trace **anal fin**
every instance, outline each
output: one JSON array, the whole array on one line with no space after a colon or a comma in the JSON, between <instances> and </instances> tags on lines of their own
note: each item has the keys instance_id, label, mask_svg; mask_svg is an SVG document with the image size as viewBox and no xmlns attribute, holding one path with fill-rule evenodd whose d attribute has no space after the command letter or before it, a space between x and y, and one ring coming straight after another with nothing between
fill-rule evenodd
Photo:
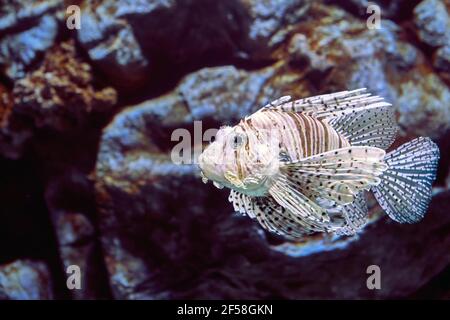
<instances>
[{"instance_id":1,"label":"anal fin","mask_svg":"<svg viewBox=\"0 0 450 320\"><path fill-rule=\"evenodd\" d=\"M355 197L355 199L352 203L344 205L341 209L341 213L345 221L343 226L335 230L336 234L341 235L352 235L356 233L363 228L367 221L368 210L364 192L359 192Z\"/></svg>"}]
</instances>

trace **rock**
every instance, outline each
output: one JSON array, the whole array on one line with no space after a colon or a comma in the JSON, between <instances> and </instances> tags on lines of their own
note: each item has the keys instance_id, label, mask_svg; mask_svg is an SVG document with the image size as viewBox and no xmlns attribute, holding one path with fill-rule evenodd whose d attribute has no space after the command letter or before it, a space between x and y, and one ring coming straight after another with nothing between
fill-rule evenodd
<instances>
[{"instance_id":1,"label":"rock","mask_svg":"<svg viewBox=\"0 0 450 320\"><path fill-rule=\"evenodd\" d=\"M442 137L450 127L450 105L448 102L450 98L450 92L447 87L442 82L439 77L434 74L423 75L421 74L415 74L413 78L409 81L400 85L400 91L397 100L397 105L400 115L398 120L403 132L413 133L417 135L428 136L436 138Z\"/></svg>"},{"instance_id":2,"label":"rock","mask_svg":"<svg viewBox=\"0 0 450 320\"><path fill-rule=\"evenodd\" d=\"M203 1L193 2L177 2L169 0L151 1L144 0L136 2L103 0L96 6L87 4L82 9L82 27L78 33L78 38L81 44L87 51L90 57L106 74L110 75L112 81L121 86L139 86L149 79L154 59L167 61L172 64L182 64L220 51L229 52L235 45L233 41L242 29L240 7L238 1L230 1L223 3ZM196 24L191 24L194 12Z\"/></svg>"},{"instance_id":3,"label":"rock","mask_svg":"<svg viewBox=\"0 0 450 320\"><path fill-rule=\"evenodd\" d=\"M399 113L399 123L404 135L422 135L440 138L450 126L449 107L446 99L450 93L448 88L431 70L425 56L410 44L400 40L401 30L393 23L387 20L383 22L383 28L379 30L370 30L363 24L340 9L316 5L310 13L316 17L314 21L300 22L290 42L275 54L280 59L290 60L291 65L298 68L300 57L300 70L306 72L304 87L315 88L313 94L365 87L373 93L380 95L393 104Z\"/></svg>"},{"instance_id":4,"label":"rock","mask_svg":"<svg viewBox=\"0 0 450 320\"><path fill-rule=\"evenodd\" d=\"M98 90L94 87L91 67L77 56L73 41L68 41L57 46L47 53L42 65L26 77L15 82L13 92L14 98L14 111L21 115L25 115L33 120L34 124L37 128L45 127L60 131L65 131L81 127L85 124L90 114L99 113L107 113L116 102L116 91L109 87Z\"/></svg>"},{"instance_id":5,"label":"rock","mask_svg":"<svg viewBox=\"0 0 450 320\"><path fill-rule=\"evenodd\" d=\"M170 152L165 151L172 143L170 139L172 130L177 124L182 126L195 119L217 119L214 108L218 108L227 100L230 106L219 114L230 120L238 117L242 111L237 106L243 101L241 96L231 92L240 87L247 88L246 99L250 93L256 100L260 85L250 82L257 79L258 73L252 74L230 67L222 67L202 70L185 78L174 92L153 101L126 109L105 129L102 137L96 169L96 179L97 201L100 207L100 226L106 264L110 277L110 284L115 298L160 298L168 296L159 284L157 274L164 271L164 265L170 265L184 256L195 254L190 243L193 230L197 224L203 225L212 219L224 219L222 209L217 214L217 218L206 214L205 205L216 211L206 192L198 192L205 188L197 176L197 169L191 165L176 165L171 161ZM196 242L204 242L205 237L211 237L213 231L209 230L206 234L200 234ZM156 264L152 257L158 256L162 265ZM153 254L149 254L148 247L154 247ZM158 123L160 130L153 131ZM228 90L224 90L223 85L225 81ZM173 204L183 204L182 209ZM164 272L161 277L171 277ZM247 101L247 109L253 107ZM123 148L130 151L122 153Z\"/></svg>"},{"instance_id":6,"label":"rock","mask_svg":"<svg viewBox=\"0 0 450 320\"><path fill-rule=\"evenodd\" d=\"M424 0L416 6L414 10L414 21L419 39L426 44L432 47L438 47L450 43L450 18L444 1L436 0Z\"/></svg>"},{"instance_id":7,"label":"rock","mask_svg":"<svg viewBox=\"0 0 450 320\"><path fill-rule=\"evenodd\" d=\"M357 237L343 239L311 238L302 244L276 245L272 247L266 238L262 237L250 220L230 214L231 207L227 208L226 191L214 191L200 183L192 167L173 164L165 153L147 139L153 113L150 103L127 110L117 116L106 130L102 139L96 172L97 200L101 209L100 221L103 247L112 289L116 298L127 299L183 298L188 299L215 298L253 299L266 298L384 298L403 297L411 294L444 268L450 261L446 248L450 238L436 230L450 223L445 214L449 193L438 195L424 222L410 226L393 223L385 217L374 221ZM373 264L379 265L383 273L383 290L371 291L366 288L366 268ZM415 252L424 252L419 262ZM411 239L410 234L421 235ZM406 272L397 273L398 267ZM404 248L415 247L413 251ZM429 251L430 245L436 249Z\"/></svg>"},{"instance_id":8,"label":"rock","mask_svg":"<svg viewBox=\"0 0 450 320\"><path fill-rule=\"evenodd\" d=\"M261 43L255 51L251 52L253 60L265 55L262 53L272 50L284 41L292 30L294 25L302 20L306 20L310 7L313 2L308 0L304 1L288 0L289 1L266 0L262 1L252 0L242 0L250 15L250 20L248 34L248 39L253 43ZM258 52L260 50L263 52Z\"/></svg>"},{"instance_id":9,"label":"rock","mask_svg":"<svg viewBox=\"0 0 450 320\"><path fill-rule=\"evenodd\" d=\"M199 120L209 117L219 122L228 123L235 122L254 111L258 104L259 93L261 92L262 88L274 73L274 69L267 68L259 72L250 73L242 70L238 70L233 66L228 67L208 68L187 76L181 83L178 90L188 109L194 120Z\"/></svg>"},{"instance_id":10,"label":"rock","mask_svg":"<svg viewBox=\"0 0 450 320\"><path fill-rule=\"evenodd\" d=\"M58 24L55 12L61 7L61 2L54 0L43 2L13 0L2 6L2 10L0 14L0 32L5 35L0 40L0 67L10 79L15 80L23 78L28 67L40 56L53 45L58 32Z\"/></svg>"},{"instance_id":11,"label":"rock","mask_svg":"<svg viewBox=\"0 0 450 320\"><path fill-rule=\"evenodd\" d=\"M191 185L197 181L190 173L194 170L187 167L180 167L172 165L168 156L158 155L158 150L154 135L148 135L140 130L143 126L151 130L155 118L152 109L142 105L135 110L129 110L118 116L105 130L101 145L96 171L96 181L97 199L100 209L100 226L105 263L109 273L111 289L115 298L122 299L131 299L137 295L143 298L154 298L162 296L141 292L143 284L153 278L153 272L151 266L146 263L148 252L144 247L152 244L147 238L157 238L163 236L168 236L168 242L167 254L172 254L173 246L181 245L175 235L161 233L160 228L173 228L170 224L176 224L177 217L173 216L174 221L164 226L160 224L170 212L171 203L188 200L188 198L171 192L174 188L173 182L178 186L183 183L190 186L191 192L195 192ZM199 206L194 201L186 202L186 216ZM120 151L123 145L132 152L124 154ZM122 200L127 202L128 210L122 210ZM141 241L131 235L133 234L145 236ZM145 235L143 230L154 230ZM155 254L161 249L157 248Z\"/></svg>"},{"instance_id":12,"label":"rock","mask_svg":"<svg viewBox=\"0 0 450 320\"><path fill-rule=\"evenodd\" d=\"M450 45L448 45L440 48L435 52L434 63L435 68L441 71L449 73L450 71Z\"/></svg>"},{"instance_id":13,"label":"rock","mask_svg":"<svg viewBox=\"0 0 450 320\"><path fill-rule=\"evenodd\" d=\"M74 299L104 299L109 297L104 275L104 269L103 262L100 258L100 249L98 243L95 238L96 232L93 221L95 212L92 194L91 185L85 176L79 171L72 169L58 176L53 176L47 185L45 195L46 202L50 212L50 215L56 234L59 251L63 266L63 270L67 270L71 266L76 266L80 269L81 277L81 289L70 290L71 297ZM67 280L71 273L64 273Z\"/></svg>"},{"instance_id":14,"label":"rock","mask_svg":"<svg viewBox=\"0 0 450 320\"><path fill-rule=\"evenodd\" d=\"M447 45L442 47L435 51L433 58L433 65L440 74L447 82L448 83L450 83L450 45Z\"/></svg>"},{"instance_id":15,"label":"rock","mask_svg":"<svg viewBox=\"0 0 450 320\"><path fill-rule=\"evenodd\" d=\"M145 299L230 299L309 298L386 299L415 297L436 286L450 264L448 228L449 224L449 138L450 118L447 46L449 1L444 2L448 13L436 12L435 1L373 1L381 7L381 29L371 31L366 25L368 1L232 0L227 1L123 0L78 1L82 12L81 29L72 31L61 28L66 4L60 1L14 0L0 8L0 123L1 199L6 212L0 225L0 262L17 261L0 267L0 298ZM369 199L370 217L367 227L354 237L315 235L293 243L262 230L256 223L235 213L227 200L228 191L202 184L195 163L207 130L234 123L275 99L288 94L296 98L363 87L394 104L403 135L396 145L416 135L433 136L441 147L441 160L432 203L424 220L414 225L398 225L382 214L373 197ZM82 290L67 290L65 269L74 264L81 268ZM369 290L366 284L370 264L381 267L382 290ZM178 164L174 159L181 144L190 147L182 151L188 161ZM105 80L116 88L105 87Z\"/></svg>"},{"instance_id":16,"label":"rock","mask_svg":"<svg viewBox=\"0 0 450 320\"><path fill-rule=\"evenodd\" d=\"M292 38L287 49L291 62L295 64L299 64L301 68L305 65L313 71L317 71L323 74L327 74L326 73L332 66L328 60L323 56L318 55L315 51L310 48L309 44L305 35L297 33Z\"/></svg>"},{"instance_id":17,"label":"rock","mask_svg":"<svg viewBox=\"0 0 450 320\"><path fill-rule=\"evenodd\" d=\"M0 85L0 154L6 158L15 159L19 158L22 154L24 150L26 141L32 136L32 132L22 120L13 116L13 101L12 94L4 87Z\"/></svg>"},{"instance_id":18,"label":"rock","mask_svg":"<svg viewBox=\"0 0 450 320\"><path fill-rule=\"evenodd\" d=\"M21 300L47 300L52 299L53 295L52 290L51 276L47 267L44 262L25 260L17 260L17 261L4 265L0 265L0 296L2 299Z\"/></svg>"},{"instance_id":19,"label":"rock","mask_svg":"<svg viewBox=\"0 0 450 320\"><path fill-rule=\"evenodd\" d=\"M25 69L36 59L37 55L44 52L52 46L57 32L57 20L50 16L43 16L37 25L22 33L7 36L0 41L0 66L3 66L4 71L7 76L12 79L19 79L25 77ZM16 48L24 48L23 50L19 50Z\"/></svg>"},{"instance_id":20,"label":"rock","mask_svg":"<svg viewBox=\"0 0 450 320\"><path fill-rule=\"evenodd\" d=\"M408 18L408 14L410 14L414 6L419 0L410 1L412 0L382 1L384 0L325 0L324 2L328 4L333 4L337 5L362 18L367 19L374 12L372 11L368 12L369 6L374 5L378 6L380 10L380 15L382 20L381 23L382 24L385 17L392 20L402 20Z\"/></svg>"},{"instance_id":21,"label":"rock","mask_svg":"<svg viewBox=\"0 0 450 320\"><path fill-rule=\"evenodd\" d=\"M384 217L368 225L355 241L348 241L337 246L331 251L326 250L335 242L323 243L322 248L316 248L320 250L307 258L297 257L297 263L294 267L283 262L279 264L281 274L291 274L285 280L285 285L289 283L297 288L299 295L295 295L296 298L338 298L349 299L360 298L381 299L407 297L412 294L429 280L441 271L448 262L449 256L444 248L450 239L445 233L436 232L450 223L444 209L449 205L449 192L435 196L425 219L418 223L411 225L397 224ZM378 265L381 270L381 290L368 290L366 286L367 275L366 270L369 265ZM305 252L303 247L299 246L296 253ZM270 281L274 287L278 280ZM297 272L302 273L297 276L291 275ZM310 274L316 274L312 280ZM293 284L291 276L296 279ZM403 271L399 274L398 267ZM434 247L430 252L429 247ZM339 257L343 257L342 263ZM291 257L296 255L291 253Z\"/></svg>"},{"instance_id":22,"label":"rock","mask_svg":"<svg viewBox=\"0 0 450 320\"><path fill-rule=\"evenodd\" d=\"M249 72L232 66L228 66L202 69L183 78L175 90L156 99L145 101L136 106L137 109L151 109L151 119L145 121L151 121L157 126L171 128L178 125L187 126L197 120L208 119L217 123L233 123L274 99L281 92L277 92L276 75L282 72L280 65L273 65L255 72ZM287 77L281 81L285 87L287 83L292 83L298 77L292 76L292 78ZM236 91L237 87L242 89ZM132 121L143 121L135 119Z\"/></svg>"},{"instance_id":23,"label":"rock","mask_svg":"<svg viewBox=\"0 0 450 320\"><path fill-rule=\"evenodd\" d=\"M67 271L70 266L75 266L79 268L81 277L81 289L70 290L71 297L76 300L97 299L103 299L109 297L105 293L103 274L103 271L100 258L98 260L99 249L94 239L94 228L91 221L88 220L84 214L80 213L64 211L51 211L51 213L58 239L60 255L63 265L63 270ZM72 273L65 273L66 281Z\"/></svg>"},{"instance_id":24,"label":"rock","mask_svg":"<svg viewBox=\"0 0 450 320\"><path fill-rule=\"evenodd\" d=\"M148 71L149 63L148 59L144 56L140 46L136 39L132 30L122 16L124 7L133 5L124 1L103 1L98 5L89 5L87 2L81 10L81 29L78 30L78 39L80 43L86 50L90 58L109 78L111 82L126 87L132 87L140 84L146 79ZM139 9L143 6L136 5Z\"/></svg>"},{"instance_id":25,"label":"rock","mask_svg":"<svg viewBox=\"0 0 450 320\"><path fill-rule=\"evenodd\" d=\"M6 31L10 30L27 21L36 19L47 13L53 12L60 8L61 2L57 0L40 1L38 2L30 0L11 0L2 4L2 9L0 13L0 31Z\"/></svg>"},{"instance_id":26,"label":"rock","mask_svg":"<svg viewBox=\"0 0 450 320\"><path fill-rule=\"evenodd\" d=\"M94 228L91 223L83 214L74 212L75 213L68 212L67 214L60 212L55 212L55 223L57 231L58 238L61 246L72 246L76 245L81 242L89 240L94 234Z\"/></svg>"},{"instance_id":27,"label":"rock","mask_svg":"<svg viewBox=\"0 0 450 320\"><path fill-rule=\"evenodd\" d=\"M408 296L441 271L450 261L446 248L450 238L436 234L435 230L450 223L445 214L447 194L438 195L424 222L411 226L396 224L380 214L379 209L373 209L371 223L356 237L340 238L318 235L306 239L301 243L288 243L264 233L252 220L231 213L232 209L227 202L227 191L214 189L209 185L202 185L195 166L185 164L177 165L171 161L170 152L172 147L171 132L180 127L188 128L191 120L203 120L203 131L212 125L235 121L244 111L230 106L239 105L250 112L256 110L272 93L308 91L308 85L296 86L303 81L298 71L291 71L284 62L256 71L246 71L227 66L202 69L184 78L176 88L165 96L127 108L117 115L103 132L95 173L97 202L100 210L99 220L103 250L111 287L116 299L138 299L177 298L181 299L224 298L240 299L283 298L387 298ZM366 288L366 268L374 263L390 273L383 285L388 289L375 292ZM404 249L412 246L425 254L429 247L437 244L437 250L414 264L415 252ZM415 280L408 282L397 272L398 268L408 270ZM421 241L410 237L411 232L421 234ZM245 98L254 101L251 105L243 104ZM385 257L389 247L393 252ZM436 268L428 268L430 261ZM221 105L227 110L220 113ZM372 198L371 209L376 206ZM258 84L259 77L265 80ZM257 85L248 87L248 82Z\"/></svg>"},{"instance_id":28,"label":"rock","mask_svg":"<svg viewBox=\"0 0 450 320\"><path fill-rule=\"evenodd\" d=\"M153 71L161 69L161 65L175 65L183 68L187 65L197 65L209 60L249 59L256 60L270 59L271 51L285 39L291 30L292 25L305 18L312 1L284 1L268 0L264 1L242 0L235 0L223 2L199 1L179 2L167 0L152 1L144 0L136 2L103 0L94 6L86 2L82 8L81 28L78 32L78 39L94 63L105 72L113 83L123 87L138 87L148 82Z\"/></svg>"},{"instance_id":29,"label":"rock","mask_svg":"<svg viewBox=\"0 0 450 320\"><path fill-rule=\"evenodd\" d=\"M143 50L156 59L181 66L187 63L210 60L224 59L245 54L247 46L247 35L249 20L249 15L239 0L234 0L223 2L214 2L202 0L198 1L185 1L185 2L161 0L146 6L147 10L143 10L138 6L129 5L120 10L128 20Z\"/></svg>"}]
</instances>

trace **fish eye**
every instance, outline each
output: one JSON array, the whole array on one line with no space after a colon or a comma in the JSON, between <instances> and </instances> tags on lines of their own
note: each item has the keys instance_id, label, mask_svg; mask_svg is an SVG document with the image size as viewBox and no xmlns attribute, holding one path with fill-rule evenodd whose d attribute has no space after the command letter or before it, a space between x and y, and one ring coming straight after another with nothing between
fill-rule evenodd
<instances>
[{"instance_id":1,"label":"fish eye","mask_svg":"<svg viewBox=\"0 0 450 320\"><path fill-rule=\"evenodd\" d=\"M242 136L238 134L236 134L233 138L233 148L236 149L242 145L243 141L244 140Z\"/></svg>"}]
</instances>

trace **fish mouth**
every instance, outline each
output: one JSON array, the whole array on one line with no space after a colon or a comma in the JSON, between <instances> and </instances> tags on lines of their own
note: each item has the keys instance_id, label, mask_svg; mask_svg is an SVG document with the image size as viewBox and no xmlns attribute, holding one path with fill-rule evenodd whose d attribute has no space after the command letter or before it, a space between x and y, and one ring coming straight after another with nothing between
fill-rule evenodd
<instances>
[{"instance_id":1,"label":"fish mouth","mask_svg":"<svg viewBox=\"0 0 450 320\"><path fill-rule=\"evenodd\" d=\"M203 183L207 185L208 179L204 173L204 168L203 155L204 157L203 153L199 155L198 160L198 164L200 171L201 178Z\"/></svg>"},{"instance_id":2,"label":"fish mouth","mask_svg":"<svg viewBox=\"0 0 450 320\"><path fill-rule=\"evenodd\" d=\"M217 188L219 189L223 189L225 187L223 185L217 182L213 181L213 185Z\"/></svg>"},{"instance_id":3,"label":"fish mouth","mask_svg":"<svg viewBox=\"0 0 450 320\"><path fill-rule=\"evenodd\" d=\"M200 173L202 181L205 184L207 184L209 180L205 175L202 170ZM214 186L219 189L223 189L225 186L222 184L218 182L212 180Z\"/></svg>"},{"instance_id":4,"label":"fish mouth","mask_svg":"<svg viewBox=\"0 0 450 320\"><path fill-rule=\"evenodd\" d=\"M205 185L206 183L207 185L208 179L204 174L202 170L200 173L202 181Z\"/></svg>"},{"instance_id":5,"label":"fish mouth","mask_svg":"<svg viewBox=\"0 0 450 320\"><path fill-rule=\"evenodd\" d=\"M224 185L222 183L215 181L217 180L221 180L220 177L220 172L217 172L217 170L214 165L211 165L204 157L204 153L203 153L199 155L198 160L198 165L200 169L200 173L201 179L204 184L207 184L210 179L212 181L214 186L219 189L223 189Z\"/></svg>"}]
</instances>

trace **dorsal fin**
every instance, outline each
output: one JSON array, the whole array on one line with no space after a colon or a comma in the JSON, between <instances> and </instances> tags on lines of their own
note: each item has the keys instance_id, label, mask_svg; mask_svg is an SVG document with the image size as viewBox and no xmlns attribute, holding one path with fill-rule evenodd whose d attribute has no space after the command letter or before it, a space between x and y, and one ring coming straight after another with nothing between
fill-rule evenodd
<instances>
[{"instance_id":1,"label":"dorsal fin","mask_svg":"<svg viewBox=\"0 0 450 320\"><path fill-rule=\"evenodd\" d=\"M330 120L342 116L360 111L389 106L391 106L391 104L384 102L382 97L377 96L373 96L369 93L363 93L367 90L364 88L351 91L343 91L335 93L320 95L288 102L274 107L268 107L270 108L284 111L301 112L313 116L318 119L325 119Z\"/></svg>"},{"instance_id":2,"label":"dorsal fin","mask_svg":"<svg viewBox=\"0 0 450 320\"><path fill-rule=\"evenodd\" d=\"M279 110L304 113L326 121L338 132L348 139L351 145L360 146L369 146L378 147L386 150L392 143L395 139L398 129L396 122L394 111L390 103L384 102L382 97L377 96L373 96L369 93L365 93L366 88L349 91L344 91L335 93L316 96L281 104L277 106L268 108Z\"/></svg>"},{"instance_id":3,"label":"dorsal fin","mask_svg":"<svg viewBox=\"0 0 450 320\"><path fill-rule=\"evenodd\" d=\"M355 113L347 114L330 120L329 123L334 129L342 135L354 146L371 146L380 148L385 150L389 148L396 138L398 128L395 117L395 113L392 106L385 106L374 109L370 109L359 111Z\"/></svg>"}]
</instances>

